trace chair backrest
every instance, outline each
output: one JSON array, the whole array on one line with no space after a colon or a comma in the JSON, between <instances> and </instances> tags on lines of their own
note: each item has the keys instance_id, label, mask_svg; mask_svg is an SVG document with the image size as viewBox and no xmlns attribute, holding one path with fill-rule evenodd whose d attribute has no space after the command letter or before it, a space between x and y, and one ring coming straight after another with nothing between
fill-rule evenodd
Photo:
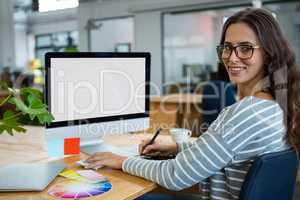
<instances>
[{"instance_id":1,"label":"chair backrest","mask_svg":"<svg viewBox=\"0 0 300 200\"><path fill-rule=\"evenodd\" d=\"M296 180L299 162L296 153L293 149L289 149L284 151L266 154L256 159L254 162L245 178L240 194L240 200L265 200L269 199L284 200L292 200L295 187Z\"/></svg>"},{"instance_id":2,"label":"chair backrest","mask_svg":"<svg viewBox=\"0 0 300 200\"><path fill-rule=\"evenodd\" d=\"M216 81L212 81L206 82L208 83L203 86L202 96L203 94L202 103L202 108L204 112L202 114L202 122L209 126L217 117L223 108L224 108L231 105L236 102L235 97L236 93L234 87L231 83L228 82L215 80Z\"/></svg>"}]
</instances>

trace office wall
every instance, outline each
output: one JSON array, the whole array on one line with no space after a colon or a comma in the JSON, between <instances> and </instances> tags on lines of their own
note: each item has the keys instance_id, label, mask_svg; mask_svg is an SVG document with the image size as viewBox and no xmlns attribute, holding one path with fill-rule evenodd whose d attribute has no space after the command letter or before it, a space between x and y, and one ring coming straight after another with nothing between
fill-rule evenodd
<instances>
[{"instance_id":1,"label":"office wall","mask_svg":"<svg viewBox=\"0 0 300 200\"><path fill-rule=\"evenodd\" d=\"M130 44L129 49L130 47L131 49L134 44L134 21L133 17L126 17L122 18L116 18L109 20L103 20L94 22L95 26L90 32L91 33L90 35L92 43L90 43L90 50L93 51L101 52L106 51L115 51L118 45L123 44Z\"/></svg>"},{"instance_id":2,"label":"office wall","mask_svg":"<svg viewBox=\"0 0 300 200\"><path fill-rule=\"evenodd\" d=\"M15 38L15 52L16 52L15 56L15 60L16 68L21 68L19 69L25 68L28 64L29 53L28 52L29 50L28 45L28 41L27 28L26 24L18 24L14 26Z\"/></svg>"},{"instance_id":3,"label":"office wall","mask_svg":"<svg viewBox=\"0 0 300 200\"><path fill-rule=\"evenodd\" d=\"M78 29L77 24L77 8L72 9L60 10L51 12L41 13L13 13L13 7L14 1L10 0L0 0L0 53L0 67L9 66L13 68L26 69L29 60L34 58L35 52L34 35L65 31L76 30Z\"/></svg>"},{"instance_id":4,"label":"office wall","mask_svg":"<svg viewBox=\"0 0 300 200\"><path fill-rule=\"evenodd\" d=\"M77 8L70 8L72 9L67 9L54 11L39 13L32 13L32 14L28 16L28 28L29 33L34 34L34 35L41 34L59 32L74 30L78 30L77 23Z\"/></svg>"},{"instance_id":5,"label":"office wall","mask_svg":"<svg viewBox=\"0 0 300 200\"><path fill-rule=\"evenodd\" d=\"M279 13L281 14L277 14L277 18L278 18L281 28L282 29L285 36L288 40L292 48L295 52L296 56L296 61L299 65L300 63L300 36L299 38L300 30L300 22L299 18L300 16L300 12L298 13L298 17L296 13L284 12Z\"/></svg>"},{"instance_id":6,"label":"office wall","mask_svg":"<svg viewBox=\"0 0 300 200\"><path fill-rule=\"evenodd\" d=\"M206 65L210 65L211 68L215 69L217 58L215 55L215 32L219 30L214 26L216 16L215 12L210 11L206 12L197 12L178 14L168 14L164 15L164 49L165 81L168 83L180 82L187 83L186 67L186 65L199 65L197 71L193 71L193 73L202 73L206 70ZM195 79L197 75L193 74L193 76L187 77ZM197 82L200 80L190 80L193 82Z\"/></svg>"},{"instance_id":7,"label":"office wall","mask_svg":"<svg viewBox=\"0 0 300 200\"><path fill-rule=\"evenodd\" d=\"M45 24L45 23L38 24L34 24L34 25L30 27L29 32L32 34L37 35L49 33L61 32L77 30L77 20L67 20L65 21L58 21Z\"/></svg>"},{"instance_id":8,"label":"office wall","mask_svg":"<svg viewBox=\"0 0 300 200\"><path fill-rule=\"evenodd\" d=\"M13 1L9 0L1 0L0 3L0 69L4 66L15 66L15 48L14 43L15 45L14 38L14 33L13 12Z\"/></svg>"},{"instance_id":9,"label":"office wall","mask_svg":"<svg viewBox=\"0 0 300 200\"><path fill-rule=\"evenodd\" d=\"M186 1L178 0L116 0L106 1L100 0L98 1L81 1L79 6L78 15L78 24L80 40L80 51L88 51L88 45L87 40L88 36L86 28L87 21L90 19L103 19L128 16L134 16L135 38L135 44L132 51L150 51L152 55L151 82L159 88L158 92L153 86L150 93L155 94L161 93L162 83L162 26L161 13L170 9L181 9L192 8L196 6L204 6L208 4L224 2L226 0L184 0Z\"/></svg>"},{"instance_id":10,"label":"office wall","mask_svg":"<svg viewBox=\"0 0 300 200\"><path fill-rule=\"evenodd\" d=\"M26 42L27 48L27 60L35 58L35 35L39 35L60 32L71 31L78 30L77 13L77 8L72 8L70 9L60 10L41 13L32 13L28 16L26 21L27 31L27 44ZM20 60L16 60L19 61L20 63Z\"/></svg>"},{"instance_id":11,"label":"office wall","mask_svg":"<svg viewBox=\"0 0 300 200\"><path fill-rule=\"evenodd\" d=\"M147 12L143 13L139 13L135 15L135 51L142 51L151 52L151 94L160 95L162 92L162 47L161 21L161 17L160 12Z\"/></svg>"}]
</instances>

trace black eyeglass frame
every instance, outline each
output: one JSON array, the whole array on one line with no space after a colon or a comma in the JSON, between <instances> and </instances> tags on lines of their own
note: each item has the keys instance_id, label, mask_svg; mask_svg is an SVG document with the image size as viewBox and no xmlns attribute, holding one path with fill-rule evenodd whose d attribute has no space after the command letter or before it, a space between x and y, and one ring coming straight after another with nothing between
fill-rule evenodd
<instances>
[{"instance_id":1,"label":"black eyeglass frame","mask_svg":"<svg viewBox=\"0 0 300 200\"><path fill-rule=\"evenodd\" d=\"M235 53L235 54L239 59L244 60L251 59L253 55L255 49L257 49L261 47L262 46L251 44L239 44L235 46L234 46L230 44L228 44L230 47L230 51L229 56L225 58L223 56L222 58L223 50L226 48L224 48L224 44L222 45L218 45L216 48L218 56L221 62L224 59L229 59L232 54L233 50ZM237 49L238 47L242 47L240 46L246 46L251 48L251 52L250 56L249 56L245 58L239 56ZM223 49L221 49L222 47Z\"/></svg>"}]
</instances>

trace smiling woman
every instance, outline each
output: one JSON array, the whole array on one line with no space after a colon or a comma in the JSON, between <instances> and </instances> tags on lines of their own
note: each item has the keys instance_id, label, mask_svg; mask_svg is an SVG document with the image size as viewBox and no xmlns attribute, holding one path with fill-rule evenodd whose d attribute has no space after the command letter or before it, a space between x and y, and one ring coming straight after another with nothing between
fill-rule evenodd
<instances>
[{"instance_id":1,"label":"smiling woman","mask_svg":"<svg viewBox=\"0 0 300 200\"><path fill-rule=\"evenodd\" d=\"M264 52L262 48L260 48L260 43L255 33L246 23L240 22L241 23L236 23L229 26L226 32L225 40L223 44L219 46L219 53L221 60L225 66L230 78L231 82L235 83L238 87L238 91L243 93L247 92L251 92L253 95L255 91L253 87L264 77ZM253 91L244 91L247 89ZM239 95L245 96L244 93Z\"/></svg>"},{"instance_id":2,"label":"smiling woman","mask_svg":"<svg viewBox=\"0 0 300 200\"><path fill-rule=\"evenodd\" d=\"M93 166L102 165L120 169L131 174L143 177L172 190L181 190L198 183L201 191L198 199L240 199L240 191L246 176L255 159L264 154L281 151L294 147L296 151L300 152L300 115L299 110L300 106L299 91L300 77L299 72L295 65L295 56L282 34L278 24L272 14L262 9L245 9L228 18L223 28L220 44L217 48L221 63L226 69L232 82L237 85L239 98L238 102L225 108L218 117L202 135L192 143L168 144L169 153L177 155L174 159L160 161L146 160L140 157L128 158L106 153L99 153L92 156L88 160ZM144 141L139 148L141 154L161 153L166 144L158 142L148 145L149 141ZM178 197L170 197L149 194L141 199L178 199ZM193 199L186 196L180 199Z\"/></svg>"},{"instance_id":3,"label":"smiling woman","mask_svg":"<svg viewBox=\"0 0 300 200\"><path fill-rule=\"evenodd\" d=\"M300 103L299 88L300 90L299 79L300 79L299 70L296 65L294 52L284 37L278 23L272 15L268 11L260 9L246 9L245 11L237 13L228 19L224 25L220 43L220 47L224 48L218 48L219 59L226 69L230 77L231 81L237 83L240 98L246 94L254 94L260 92L272 99L278 102L281 108L284 112L285 122L287 129L287 138L289 142L295 149L300 150L300 129L299 125L300 111L299 112ZM247 49L249 57L241 57L242 49L237 50L238 46L249 42ZM231 44L231 48L225 47ZM234 49L235 54L232 53L232 49Z\"/></svg>"}]
</instances>

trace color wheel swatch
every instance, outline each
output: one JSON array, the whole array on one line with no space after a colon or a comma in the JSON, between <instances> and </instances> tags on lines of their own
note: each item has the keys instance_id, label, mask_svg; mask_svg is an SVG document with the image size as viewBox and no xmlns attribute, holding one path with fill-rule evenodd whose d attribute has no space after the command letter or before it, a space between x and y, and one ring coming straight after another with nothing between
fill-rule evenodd
<instances>
[{"instance_id":1,"label":"color wheel swatch","mask_svg":"<svg viewBox=\"0 0 300 200\"><path fill-rule=\"evenodd\" d=\"M75 171L71 169L66 169L58 175L65 177L66 180L56 184L49 189L48 192L49 195L59 198L76 198L76 199L94 196L99 195L108 191L112 188L111 183L107 181L106 177L92 170L79 170Z\"/></svg>"},{"instance_id":2,"label":"color wheel swatch","mask_svg":"<svg viewBox=\"0 0 300 200\"><path fill-rule=\"evenodd\" d=\"M107 181L93 184L88 183L74 180L67 180L60 183L56 184L52 187L49 189L48 193L53 196L59 198L82 198L89 197L101 194L106 192L110 190L112 186L110 182Z\"/></svg>"}]
</instances>

